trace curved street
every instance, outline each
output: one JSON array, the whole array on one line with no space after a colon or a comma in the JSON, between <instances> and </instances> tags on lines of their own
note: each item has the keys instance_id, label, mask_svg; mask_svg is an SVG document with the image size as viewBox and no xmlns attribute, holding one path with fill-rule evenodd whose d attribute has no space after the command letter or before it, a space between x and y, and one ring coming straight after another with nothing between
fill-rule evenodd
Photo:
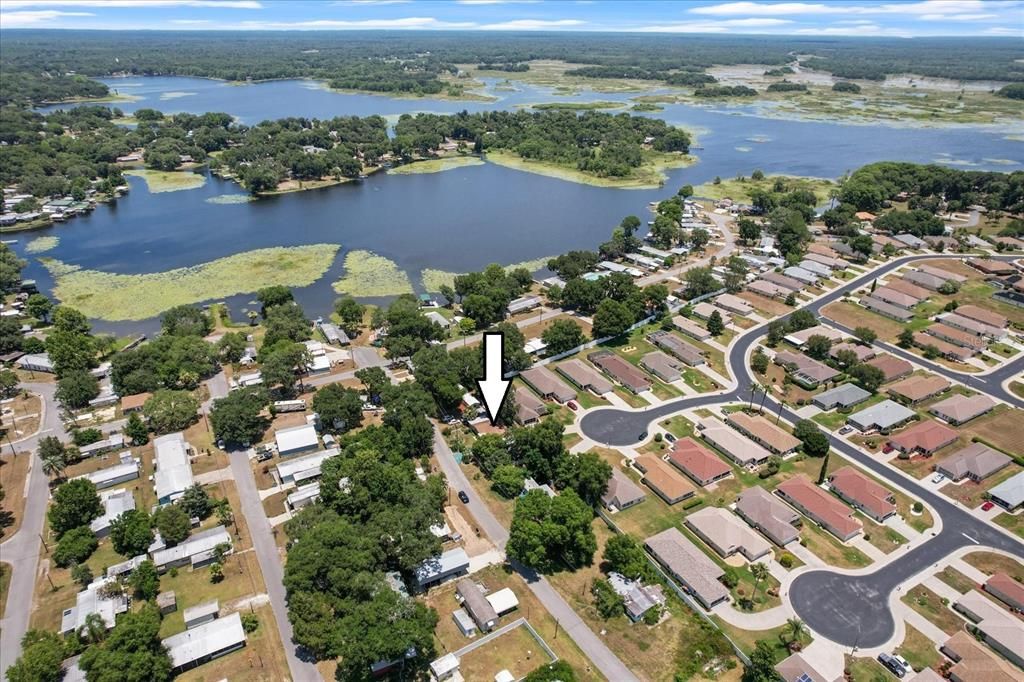
<instances>
[{"instance_id":1,"label":"curved street","mask_svg":"<svg viewBox=\"0 0 1024 682\"><path fill-rule=\"evenodd\" d=\"M1024 543L1002 530L977 518L957 504L919 484L916 480L874 458L843 440L832 438L832 448L879 477L903 489L929 506L942 519L942 530L933 537L875 571L856 576L828 570L809 571L795 578L790 588L789 597L793 608L812 630L842 645L869 648L886 642L894 631L894 621L888 605L889 595L898 585L959 548L971 544L1001 549L1024 559ZM679 399L646 409L601 408L589 412L580 420L580 430L588 439L610 446L633 446L645 438L651 424L681 410L731 402L745 402L757 384L746 361L747 355L767 330L767 323L751 329L735 339L728 352L728 364L734 379L732 387L716 393ZM976 377L952 371L908 353L916 363L1019 407L1024 403L1013 395L1007 396L1000 384L1024 366L1024 358L1015 360L988 374ZM846 292L912 261L950 257L941 255L918 255L896 259L839 286L801 308L819 315L822 307L838 299ZM768 397L765 409L795 423L801 417ZM1002 256L996 259L1011 260L1015 257Z\"/></svg>"}]
</instances>

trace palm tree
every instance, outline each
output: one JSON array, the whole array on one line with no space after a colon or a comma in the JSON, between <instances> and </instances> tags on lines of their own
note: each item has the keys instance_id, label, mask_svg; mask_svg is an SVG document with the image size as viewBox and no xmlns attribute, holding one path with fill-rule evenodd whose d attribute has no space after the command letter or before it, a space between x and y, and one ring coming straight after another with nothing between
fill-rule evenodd
<instances>
[{"instance_id":1,"label":"palm tree","mask_svg":"<svg viewBox=\"0 0 1024 682\"><path fill-rule=\"evenodd\" d=\"M43 472L51 478L61 477L66 468L65 458L63 452L49 452L44 454L40 454Z\"/></svg>"},{"instance_id":2,"label":"palm tree","mask_svg":"<svg viewBox=\"0 0 1024 682\"><path fill-rule=\"evenodd\" d=\"M795 617L787 619L786 626L786 632L788 632L790 641L787 646L791 649L796 649L803 648L800 639L807 631L807 627L800 618Z\"/></svg>"},{"instance_id":3,"label":"palm tree","mask_svg":"<svg viewBox=\"0 0 1024 682\"><path fill-rule=\"evenodd\" d=\"M78 636L81 641L90 644L94 644L102 641L106 637L107 631L106 624L101 616L97 613L92 613L87 616L84 624L78 631Z\"/></svg>"},{"instance_id":4,"label":"palm tree","mask_svg":"<svg viewBox=\"0 0 1024 682\"><path fill-rule=\"evenodd\" d=\"M769 385L763 384L760 386L762 393L762 397L761 402L759 408L759 413L763 413L763 409L764 403L770 389Z\"/></svg>"},{"instance_id":5,"label":"palm tree","mask_svg":"<svg viewBox=\"0 0 1024 682\"><path fill-rule=\"evenodd\" d=\"M758 386L756 383L753 383L749 386L750 398L748 407L748 411L752 411L752 402L753 398L756 393Z\"/></svg>"},{"instance_id":6,"label":"palm tree","mask_svg":"<svg viewBox=\"0 0 1024 682\"><path fill-rule=\"evenodd\" d=\"M754 592L753 597L756 602L758 590L760 583L768 577L769 571L765 564L759 562L751 565L750 570L755 579Z\"/></svg>"}]
</instances>

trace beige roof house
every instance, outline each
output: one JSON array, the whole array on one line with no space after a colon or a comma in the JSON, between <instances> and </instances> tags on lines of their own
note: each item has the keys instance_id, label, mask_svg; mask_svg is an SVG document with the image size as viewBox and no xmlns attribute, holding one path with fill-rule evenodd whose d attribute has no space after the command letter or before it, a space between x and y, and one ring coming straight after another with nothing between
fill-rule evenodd
<instances>
[{"instance_id":1,"label":"beige roof house","mask_svg":"<svg viewBox=\"0 0 1024 682\"><path fill-rule=\"evenodd\" d=\"M672 527L645 540L645 545L652 554L671 576L688 588L693 596L706 608L710 609L716 604L729 599L729 592L719 580L725 572L699 548L676 528Z\"/></svg>"},{"instance_id":2,"label":"beige roof house","mask_svg":"<svg viewBox=\"0 0 1024 682\"><path fill-rule=\"evenodd\" d=\"M537 366L522 371L519 376L543 397L557 400L560 404L576 398L577 392L560 379L549 369L543 366Z\"/></svg>"},{"instance_id":3,"label":"beige roof house","mask_svg":"<svg viewBox=\"0 0 1024 682\"><path fill-rule=\"evenodd\" d=\"M1005 328L1009 322L1006 317L997 313L990 311L975 305L961 305L956 308L956 313L961 316L976 320L984 324L1000 328Z\"/></svg>"},{"instance_id":4,"label":"beige roof house","mask_svg":"<svg viewBox=\"0 0 1024 682\"><path fill-rule=\"evenodd\" d=\"M966 477L975 482L979 482L1006 467L1012 461L1010 457L982 443L973 443L967 447L958 451L941 462L936 466L936 470L942 473L955 482Z\"/></svg>"},{"instance_id":5,"label":"beige roof house","mask_svg":"<svg viewBox=\"0 0 1024 682\"><path fill-rule=\"evenodd\" d=\"M950 382L941 376L935 375L920 376L909 377L892 385L887 392L892 396L913 404L926 400L941 393L950 387Z\"/></svg>"},{"instance_id":6,"label":"beige roof house","mask_svg":"<svg viewBox=\"0 0 1024 682\"><path fill-rule=\"evenodd\" d=\"M732 513L720 507L706 507L686 517L685 525L724 558L740 552L748 561L755 561L771 551L770 544Z\"/></svg>"},{"instance_id":7,"label":"beige roof house","mask_svg":"<svg viewBox=\"0 0 1024 682\"><path fill-rule=\"evenodd\" d=\"M637 485L623 472L616 467L613 467L611 477L608 482L606 491L602 498L602 502L606 508L622 510L642 502L646 496L642 489Z\"/></svg>"},{"instance_id":8,"label":"beige roof house","mask_svg":"<svg viewBox=\"0 0 1024 682\"><path fill-rule=\"evenodd\" d=\"M933 405L928 411L951 424L960 425L993 410L996 404L990 397L980 394L970 396L954 395Z\"/></svg>"},{"instance_id":9,"label":"beige roof house","mask_svg":"<svg viewBox=\"0 0 1024 682\"><path fill-rule=\"evenodd\" d=\"M705 418L698 422L698 432L705 441L713 445L738 464L748 466L765 462L772 455L769 451L742 435L719 420L714 418Z\"/></svg>"},{"instance_id":10,"label":"beige roof house","mask_svg":"<svg viewBox=\"0 0 1024 682\"><path fill-rule=\"evenodd\" d=\"M797 528L802 522L798 513L760 486L753 486L743 491L736 500L736 512L752 526L760 531L779 546L783 546L797 539L799 535Z\"/></svg>"},{"instance_id":11,"label":"beige roof house","mask_svg":"<svg viewBox=\"0 0 1024 682\"><path fill-rule=\"evenodd\" d=\"M729 424L743 433L755 442L765 447L776 454L784 455L794 451L801 445L801 441L790 433L760 416L752 415L742 411L730 413L726 420Z\"/></svg>"},{"instance_id":12,"label":"beige roof house","mask_svg":"<svg viewBox=\"0 0 1024 682\"><path fill-rule=\"evenodd\" d=\"M909 375L914 371L913 365L908 361L889 354L880 354L864 363L878 368L882 370L887 382Z\"/></svg>"},{"instance_id":13,"label":"beige roof house","mask_svg":"<svg viewBox=\"0 0 1024 682\"><path fill-rule=\"evenodd\" d=\"M949 678L955 682L1015 682L1019 679L1011 667L989 652L971 636L964 629L953 634L939 649L956 663L949 669Z\"/></svg>"},{"instance_id":14,"label":"beige roof house","mask_svg":"<svg viewBox=\"0 0 1024 682\"><path fill-rule=\"evenodd\" d=\"M643 482L662 498L669 505L675 504L694 495L696 491L695 487L683 476L677 472L666 462L653 455L642 455L634 460L635 464L643 473Z\"/></svg>"}]
</instances>

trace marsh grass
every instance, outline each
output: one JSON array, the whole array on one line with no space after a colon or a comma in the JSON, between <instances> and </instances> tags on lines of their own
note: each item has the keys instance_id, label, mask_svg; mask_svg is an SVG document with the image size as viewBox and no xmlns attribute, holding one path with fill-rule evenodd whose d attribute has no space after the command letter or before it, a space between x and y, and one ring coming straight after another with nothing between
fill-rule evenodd
<instances>
[{"instance_id":1,"label":"marsh grass","mask_svg":"<svg viewBox=\"0 0 1024 682\"><path fill-rule=\"evenodd\" d=\"M27 243L25 248L26 252L32 254L45 252L53 249L57 247L59 243L59 237L53 236L46 236L42 237L38 237Z\"/></svg>"},{"instance_id":2,"label":"marsh grass","mask_svg":"<svg viewBox=\"0 0 1024 682\"><path fill-rule=\"evenodd\" d=\"M344 276L332 285L337 293L344 293L358 298L392 296L413 293L412 285L406 272L400 269L394 261L367 250L354 250L346 255L344 263Z\"/></svg>"},{"instance_id":3,"label":"marsh grass","mask_svg":"<svg viewBox=\"0 0 1024 682\"><path fill-rule=\"evenodd\" d=\"M206 182L206 177L189 171L161 171L146 169L125 170L123 174L142 178L145 182L150 193L159 193L195 189L202 187Z\"/></svg>"},{"instance_id":4,"label":"marsh grass","mask_svg":"<svg viewBox=\"0 0 1024 682\"><path fill-rule=\"evenodd\" d=\"M52 259L40 259L55 279L54 296L64 304L77 308L88 317L112 321L149 319L176 305L189 304L255 291L266 286L277 285L296 287L308 286L323 276L332 264L340 246L336 244L314 244L305 246L268 248L244 252L198 265L154 273L128 275L84 269Z\"/></svg>"},{"instance_id":5,"label":"marsh grass","mask_svg":"<svg viewBox=\"0 0 1024 682\"><path fill-rule=\"evenodd\" d=\"M411 174L426 174L446 171L464 167L484 165L484 161L475 156L460 156L448 158L430 159L399 166L388 170L388 174L406 175Z\"/></svg>"},{"instance_id":6,"label":"marsh grass","mask_svg":"<svg viewBox=\"0 0 1024 682\"><path fill-rule=\"evenodd\" d=\"M227 205L236 204L242 204L257 200L255 199L257 198L249 194L243 194L237 193L235 194L223 194L205 199L205 203L216 204L223 204Z\"/></svg>"},{"instance_id":7,"label":"marsh grass","mask_svg":"<svg viewBox=\"0 0 1024 682\"><path fill-rule=\"evenodd\" d=\"M434 269L424 269L421 273L421 282L424 290L430 292L438 292L443 285L454 286L454 281L456 277L465 273L459 273ZM520 268L524 268L528 270L532 273L545 267L547 263L553 256L548 256L505 266L506 272Z\"/></svg>"}]
</instances>

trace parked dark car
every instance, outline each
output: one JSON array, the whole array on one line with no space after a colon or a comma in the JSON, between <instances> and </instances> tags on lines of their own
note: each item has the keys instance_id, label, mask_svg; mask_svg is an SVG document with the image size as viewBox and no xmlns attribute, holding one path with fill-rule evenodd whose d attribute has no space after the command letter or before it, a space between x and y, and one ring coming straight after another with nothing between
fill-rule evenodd
<instances>
[{"instance_id":1,"label":"parked dark car","mask_svg":"<svg viewBox=\"0 0 1024 682\"><path fill-rule=\"evenodd\" d=\"M461 490L458 493L458 497L461 502L465 504L469 504L469 497L465 491Z\"/></svg>"},{"instance_id":2,"label":"parked dark car","mask_svg":"<svg viewBox=\"0 0 1024 682\"><path fill-rule=\"evenodd\" d=\"M906 670L895 658L888 654L884 653L880 653L878 656L878 661L898 678L902 678L906 675Z\"/></svg>"}]
</instances>

